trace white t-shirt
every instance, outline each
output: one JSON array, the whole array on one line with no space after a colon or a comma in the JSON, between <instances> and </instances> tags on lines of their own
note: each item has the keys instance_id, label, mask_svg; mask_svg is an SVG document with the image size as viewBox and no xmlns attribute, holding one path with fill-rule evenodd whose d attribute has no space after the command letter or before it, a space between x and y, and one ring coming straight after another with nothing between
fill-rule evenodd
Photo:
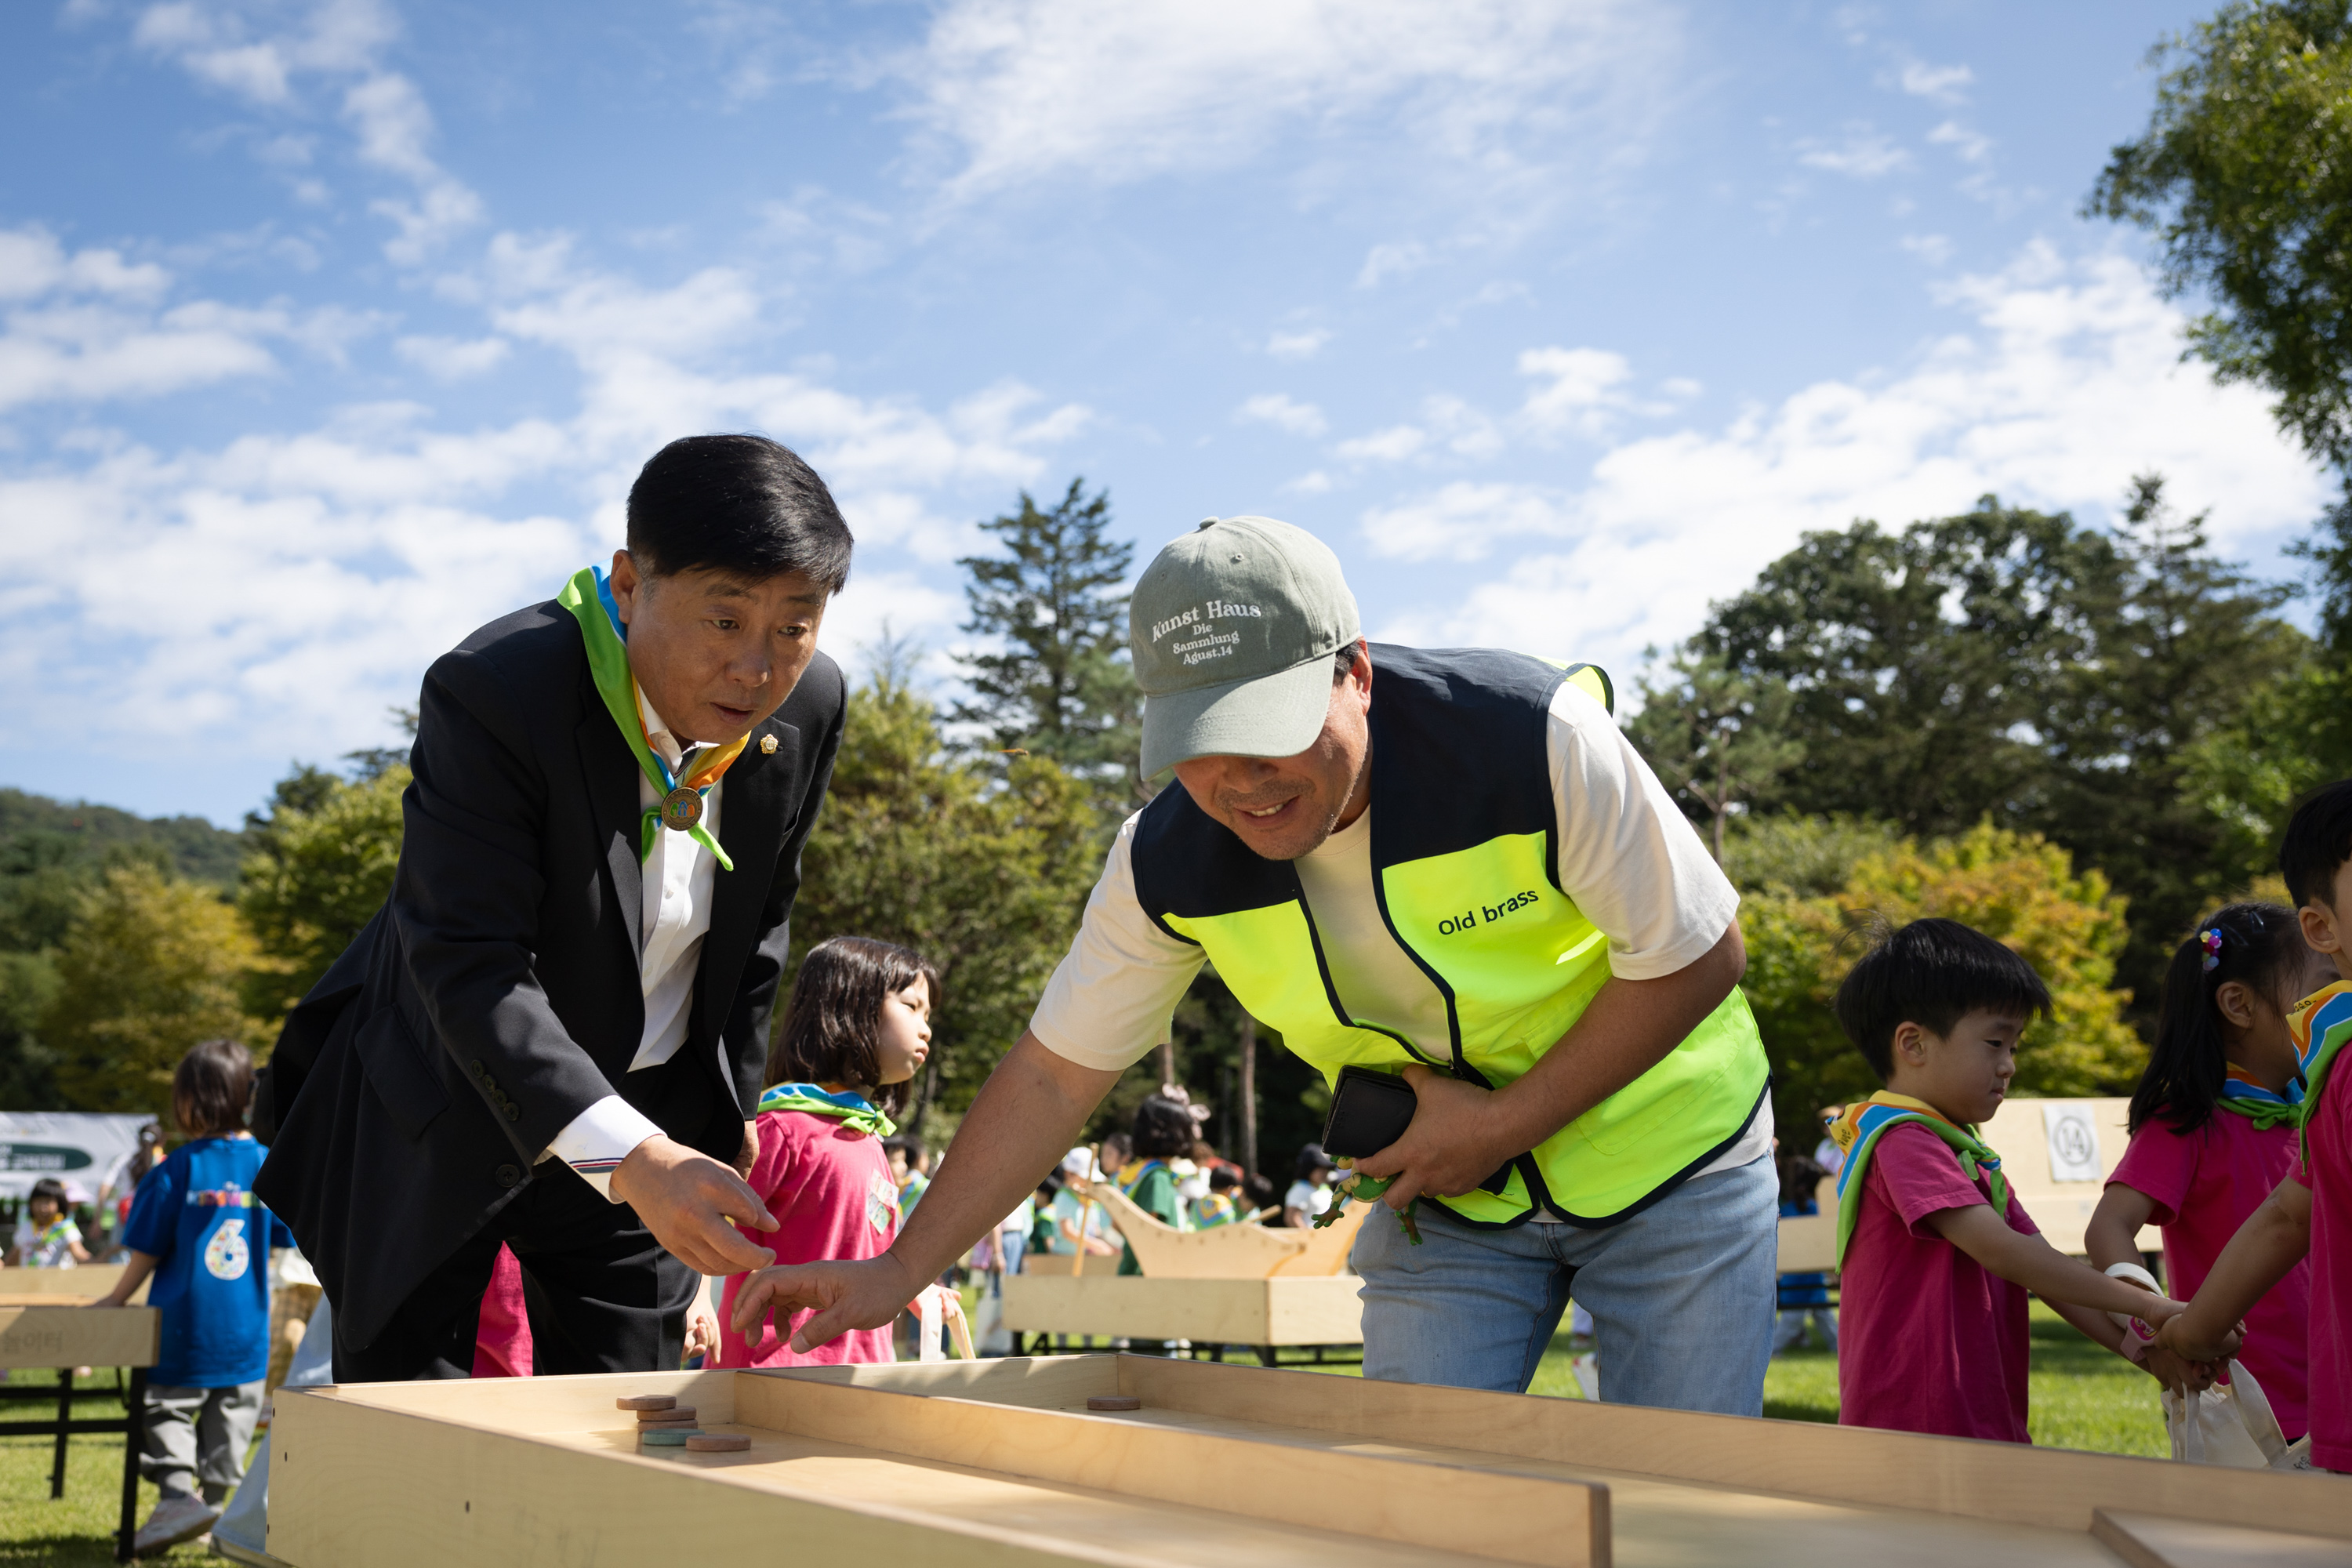
<instances>
[{"instance_id":1,"label":"white t-shirt","mask_svg":"<svg viewBox=\"0 0 2352 1568\"><path fill-rule=\"evenodd\" d=\"M1676 973L1709 952L1736 917L1738 896L1653 773L1601 704L1580 688L1563 681L1550 704L1546 751L1558 816L1558 880L1562 890L1608 939L1608 963L1615 977L1650 980ZM1165 933L1142 910L1135 890L1130 854L1139 812L1123 825L1088 901L1080 931L1049 982L1029 1026L1041 1041L1066 1059L1104 1070L1123 1070L1155 1047L1205 957L1202 949ZM1441 1061L1452 1054L1443 995L1390 934L1373 899L1370 810L1296 863L1337 993L1353 1018L1403 1034ZM1743 1165L1770 1149L1772 1124L1768 1096L1738 1141L1699 1173Z\"/></svg>"},{"instance_id":2,"label":"white t-shirt","mask_svg":"<svg viewBox=\"0 0 2352 1568\"><path fill-rule=\"evenodd\" d=\"M1310 1218L1319 1217L1329 1210L1335 1194L1328 1185L1320 1185L1300 1179L1293 1183L1285 1196L1285 1209L1298 1209L1306 1211Z\"/></svg>"}]
</instances>

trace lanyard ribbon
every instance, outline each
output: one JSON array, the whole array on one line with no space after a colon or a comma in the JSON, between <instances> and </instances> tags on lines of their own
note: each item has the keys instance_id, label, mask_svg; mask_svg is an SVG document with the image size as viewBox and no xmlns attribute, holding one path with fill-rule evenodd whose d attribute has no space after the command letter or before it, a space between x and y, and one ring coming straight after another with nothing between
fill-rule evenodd
<instances>
[{"instance_id":1,"label":"lanyard ribbon","mask_svg":"<svg viewBox=\"0 0 2352 1568\"><path fill-rule=\"evenodd\" d=\"M574 574L557 596L557 603L572 615L581 626L591 671L599 693L644 773L662 798L641 814L640 862L649 856L659 826L686 833L712 854L719 868L733 870L731 859L702 822L704 797L748 746L749 736L680 758L687 775L680 779L652 746L646 730L637 685L627 658L626 634L604 569L591 564Z\"/></svg>"}]
</instances>

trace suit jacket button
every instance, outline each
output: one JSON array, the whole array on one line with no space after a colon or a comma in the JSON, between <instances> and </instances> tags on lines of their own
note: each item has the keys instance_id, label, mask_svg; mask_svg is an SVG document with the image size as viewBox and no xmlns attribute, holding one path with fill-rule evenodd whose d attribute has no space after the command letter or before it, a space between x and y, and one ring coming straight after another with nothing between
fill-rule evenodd
<instances>
[{"instance_id":1,"label":"suit jacket button","mask_svg":"<svg viewBox=\"0 0 2352 1568\"><path fill-rule=\"evenodd\" d=\"M520 1109L509 1102L505 1109L506 1119L510 1122L520 1121Z\"/></svg>"},{"instance_id":2,"label":"suit jacket button","mask_svg":"<svg viewBox=\"0 0 2352 1568\"><path fill-rule=\"evenodd\" d=\"M495 1171L495 1181L503 1188L510 1188L518 1184L522 1179L522 1172L514 1164L502 1164Z\"/></svg>"}]
</instances>

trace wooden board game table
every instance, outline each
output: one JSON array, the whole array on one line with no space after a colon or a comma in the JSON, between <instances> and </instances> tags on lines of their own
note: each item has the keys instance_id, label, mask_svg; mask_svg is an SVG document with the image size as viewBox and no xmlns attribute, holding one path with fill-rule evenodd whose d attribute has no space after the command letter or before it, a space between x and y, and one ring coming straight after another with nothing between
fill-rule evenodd
<instances>
[{"instance_id":1,"label":"wooden board game table","mask_svg":"<svg viewBox=\"0 0 2352 1568\"><path fill-rule=\"evenodd\" d=\"M55 1369L58 1371L58 1406L54 1419L0 1421L0 1436L55 1436L50 1497L62 1497L69 1436L122 1433L126 1440L116 1558L129 1562L135 1532L139 1461L143 1446L147 1376L159 1353L160 1311L151 1307L98 1308L76 1305L0 1305L0 1369ZM112 1366L130 1369L125 1417L81 1420L71 1415L76 1367Z\"/></svg>"},{"instance_id":2,"label":"wooden board game table","mask_svg":"<svg viewBox=\"0 0 2352 1568\"><path fill-rule=\"evenodd\" d=\"M1259 1279L1193 1279L1041 1272L1012 1275L1003 1280L1003 1320L1020 1351L1024 1335L1071 1334L1253 1347L1264 1365L1276 1365L1280 1347L1361 1345L1360 1279L1352 1276L1275 1277Z\"/></svg>"},{"instance_id":3,"label":"wooden board game table","mask_svg":"<svg viewBox=\"0 0 2352 1568\"><path fill-rule=\"evenodd\" d=\"M1526 1563L1555 1568L1973 1568L2010 1562L2084 1568L2340 1563L2352 1552L2352 1481L2321 1475L2234 1471L2210 1488L2176 1463L1797 1423L1696 1415L1159 1358L1106 1355L867 1366L371 1384L280 1392L273 1429L269 1553L299 1568L352 1568L745 1561L1309 1568ZM666 1393L694 1407L699 1429L742 1438L740 1453L640 1447L635 1418L616 1397ZM1112 1395L1138 1408L1098 1412L1088 1404Z\"/></svg>"}]
</instances>

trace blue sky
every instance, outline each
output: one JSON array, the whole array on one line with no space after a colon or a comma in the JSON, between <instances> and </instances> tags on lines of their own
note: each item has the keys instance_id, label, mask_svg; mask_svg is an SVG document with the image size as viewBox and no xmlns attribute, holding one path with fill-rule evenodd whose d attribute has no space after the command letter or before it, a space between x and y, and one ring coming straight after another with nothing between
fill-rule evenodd
<instances>
[{"instance_id":1,"label":"blue sky","mask_svg":"<svg viewBox=\"0 0 2352 1568\"><path fill-rule=\"evenodd\" d=\"M2227 550L2268 573L2324 500L2320 476L2274 433L2263 397L2178 363L2181 310L2154 289L2140 238L2077 216L2108 146L2145 122L2149 45L2199 14L2178 5L1682 5L1594 0L974 0L792 5L79 0L0 12L0 784L233 823L289 764L379 743L436 652L613 548L635 466L677 434L752 427L802 449L835 486L861 544L824 638L853 668L887 622L950 680L973 521L1085 475L1145 554L1204 515L1257 510L1312 528L1341 552L1374 636L1574 655L1629 674L1809 529L1953 512L1987 491L2102 521L2134 471L2159 468Z\"/></svg>"}]
</instances>

